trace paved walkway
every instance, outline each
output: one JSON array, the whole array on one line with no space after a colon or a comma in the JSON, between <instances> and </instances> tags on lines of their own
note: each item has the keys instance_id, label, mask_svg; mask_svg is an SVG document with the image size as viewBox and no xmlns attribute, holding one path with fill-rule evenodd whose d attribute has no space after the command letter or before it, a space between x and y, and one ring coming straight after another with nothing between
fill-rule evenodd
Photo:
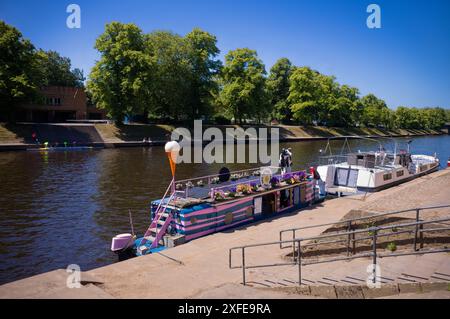
<instances>
[{"instance_id":1,"label":"paved walkway","mask_svg":"<svg viewBox=\"0 0 450 319\"><path fill-rule=\"evenodd\" d=\"M136 258L96 269L87 272L86 276L93 278L85 281L99 281L104 283L97 287L102 289L106 296L112 296L118 298L186 298L193 297L227 284L237 284L241 282L241 271L228 269L228 252L231 247L260 242L276 241L280 230L288 228L312 225L337 221L347 214L350 210L357 209L391 195L395 197L397 192L409 193L408 189L422 183L430 178L440 180L450 174L450 170L445 170L372 195L363 200L362 197L349 197L329 200L319 205L298 212L280 216L271 220L267 220L235 229L207 236L159 253ZM63 294L82 297L99 296L98 291L88 291L84 289L65 289L66 281L59 272L57 277L54 271L46 274L18 281L0 286L0 297L29 297L40 298L50 295ZM275 244L262 250L254 250L247 255L255 263L279 262L283 253ZM422 192L423 200L421 206L430 204L426 193L443 193L442 198L449 198L450 187L438 188L432 187L440 183L431 183ZM303 236L312 236L320 234L326 227L304 230ZM330 268L345 269L346 265L328 264ZM318 274L318 268L314 268L310 271ZM401 200L409 203L404 196ZM239 257L234 260L239 262Z\"/></svg>"}]
</instances>

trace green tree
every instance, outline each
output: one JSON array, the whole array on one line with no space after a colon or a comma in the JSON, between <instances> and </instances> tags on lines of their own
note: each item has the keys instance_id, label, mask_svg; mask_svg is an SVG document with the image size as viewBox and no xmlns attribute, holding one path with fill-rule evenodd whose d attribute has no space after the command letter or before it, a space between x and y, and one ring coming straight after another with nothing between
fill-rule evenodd
<instances>
[{"instance_id":1,"label":"green tree","mask_svg":"<svg viewBox=\"0 0 450 319\"><path fill-rule=\"evenodd\" d=\"M359 98L359 89L345 85L341 86L337 86L334 90L334 97L331 102L328 106L328 119L327 124L331 126L341 126L346 127L354 125L358 122L362 103L361 105Z\"/></svg>"},{"instance_id":2,"label":"green tree","mask_svg":"<svg viewBox=\"0 0 450 319\"><path fill-rule=\"evenodd\" d=\"M285 58L281 58L274 64L270 70L269 76L267 80L267 86L268 92L270 96L270 103L273 110L273 117L283 122L288 122L292 119L292 114L288 100L290 84L290 78L293 68L292 64L289 59Z\"/></svg>"},{"instance_id":3,"label":"green tree","mask_svg":"<svg viewBox=\"0 0 450 319\"><path fill-rule=\"evenodd\" d=\"M377 97L373 94L368 94L361 99L363 109L361 119L362 124L368 127L375 127L384 124L383 117L383 113L385 117L386 116L388 108L385 102Z\"/></svg>"},{"instance_id":4,"label":"green tree","mask_svg":"<svg viewBox=\"0 0 450 319\"><path fill-rule=\"evenodd\" d=\"M145 36L145 53L155 61L155 65L152 71L152 76L147 77L146 87L147 91L148 103L147 112L152 116L159 117L165 119L177 121L188 117L193 113L187 106L187 99L190 95L189 91L192 87L192 72L188 47L186 42L180 35L165 31L157 31Z\"/></svg>"},{"instance_id":5,"label":"green tree","mask_svg":"<svg viewBox=\"0 0 450 319\"><path fill-rule=\"evenodd\" d=\"M220 51L217 46L217 40L215 36L198 28L194 28L191 32L186 35L184 39L187 44L188 54L188 58L190 62L191 72L190 76L191 86L189 92L187 103L190 110L190 118L194 119L202 115L209 115L212 110L212 104L213 98L218 89L217 82L214 81L214 77L218 74L222 66L221 61L216 59Z\"/></svg>"},{"instance_id":6,"label":"green tree","mask_svg":"<svg viewBox=\"0 0 450 319\"><path fill-rule=\"evenodd\" d=\"M23 38L22 34L15 28L0 20L0 112L10 121L14 121L14 112L15 108L22 103L27 102L38 96L38 89L42 82L43 75L40 68L35 48L29 40Z\"/></svg>"},{"instance_id":7,"label":"green tree","mask_svg":"<svg viewBox=\"0 0 450 319\"><path fill-rule=\"evenodd\" d=\"M91 72L88 87L93 99L99 107L107 110L109 114L118 124L122 123L125 116L143 112L145 105L144 98L146 88L144 84L148 81L148 77L153 64L152 58L144 53L144 39L141 31L135 24L123 24L116 21L106 25L105 31L96 40L95 47L101 54L100 60L96 63Z\"/></svg>"},{"instance_id":8,"label":"green tree","mask_svg":"<svg viewBox=\"0 0 450 319\"><path fill-rule=\"evenodd\" d=\"M445 124L447 121L446 112L443 108L437 107L433 108L431 108L426 111L430 114L429 127L427 128L434 129L438 129L443 128Z\"/></svg>"},{"instance_id":9,"label":"green tree","mask_svg":"<svg viewBox=\"0 0 450 319\"><path fill-rule=\"evenodd\" d=\"M256 51L245 48L241 48L228 52L225 58L225 64L221 73L221 84L222 88L219 95L218 100L219 105L223 106L229 115L233 117L236 122L242 123L244 118L254 118L263 119L268 113L267 105L265 98L267 95L265 88L265 69L264 65L257 55Z\"/></svg>"},{"instance_id":10,"label":"green tree","mask_svg":"<svg viewBox=\"0 0 450 319\"><path fill-rule=\"evenodd\" d=\"M290 78L290 82L291 82L289 91L288 102L291 106L292 115L294 119L305 125L318 124L325 124L328 118L328 113L330 108L336 100L335 92L337 84L335 81L334 77L323 75L316 71L308 67L299 67L294 70Z\"/></svg>"},{"instance_id":11,"label":"green tree","mask_svg":"<svg viewBox=\"0 0 450 319\"><path fill-rule=\"evenodd\" d=\"M396 126L400 128L411 129L419 129L424 127L425 123L424 119L421 116L421 111L416 108L411 108L400 106L395 112L396 122Z\"/></svg>"},{"instance_id":12,"label":"green tree","mask_svg":"<svg viewBox=\"0 0 450 319\"><path fill-rule=\"evenodd\" d=\"M39 50L38 55L41 64L41 68L44 73L45 80L44 81L45 85L54 86L61 86L84 87L84 82L85 78L82 70L78 69L71 69L71 63L70 59L66 57L62 57L58 52L54 51L47 51Z\"/></svg>"}]
</instances>

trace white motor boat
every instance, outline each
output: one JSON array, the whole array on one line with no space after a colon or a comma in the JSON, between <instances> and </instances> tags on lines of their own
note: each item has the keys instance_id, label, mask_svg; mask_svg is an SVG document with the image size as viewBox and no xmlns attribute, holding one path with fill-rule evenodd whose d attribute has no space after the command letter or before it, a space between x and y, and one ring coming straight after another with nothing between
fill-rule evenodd
<instances>
[{"instance_id":1,"label":"white motor boat","mask_svg":"<svg viewBox=\"0 0 450 319\"><path fill-rule=\"evenodd\" d=\"M397 151L397 144L394 139L395 147L394 152L387 152L379 141L379 150L371 152L349 152L345 154L335 155L331 154L330 140L329 138L325 151L329 149L330 154L325 156L320 156L320 164L317 168L317 172L325 183L327 192L341 194L363 192L375 192L413 179L438 170L439 166L439 160L436 156L424 155L417 155L409 153L409 140L407 150L401 150ZM350 137L353 138L360 138L375 141L374 139L362 137ZM344 145L348 145L349 150L348 138L345 139Z\"/></svg>"}]
</instances>

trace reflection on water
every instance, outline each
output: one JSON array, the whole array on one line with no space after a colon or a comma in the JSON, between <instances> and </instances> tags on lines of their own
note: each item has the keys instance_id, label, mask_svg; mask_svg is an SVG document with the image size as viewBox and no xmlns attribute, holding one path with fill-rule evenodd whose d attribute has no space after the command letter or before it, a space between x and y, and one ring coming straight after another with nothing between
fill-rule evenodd
<instances>
[{"instance_id":1,"label":"reflection on water","mask_svg":"<svg viewBox=\"0 0 450 319\"><path fill-rule=\"evenodd\" d=\"M0 153L0 284L58 268L64 268L69 264L79 264L85 270L111 263L116 261L116 256L109 251L111 237L122 232L129 232L128 209L132 212L136 231L142 235L149 223L148 208L150 200L161 196L170 181L170 173L163 147L149 148L110 149L67 152L16 152ZM294 169L303 169L317 161L319 150L325 148L325 141L309 141L307 142L281 143L279 147L291 147L294 155ZM450 136L415 138L412 147L414 152L432 154L436 151L444 165L450 155ZM223 164L180 164L177 169L177 178L182 179L191 177L217 173ZM367 150L376 148L377 144L370 141L354 140L349 142L353 149ZM226 165L231 169L242 169L256 167L256 164ZM343 141L332 141L333 151L339 152Z\"/></svg>"}]
</instances>

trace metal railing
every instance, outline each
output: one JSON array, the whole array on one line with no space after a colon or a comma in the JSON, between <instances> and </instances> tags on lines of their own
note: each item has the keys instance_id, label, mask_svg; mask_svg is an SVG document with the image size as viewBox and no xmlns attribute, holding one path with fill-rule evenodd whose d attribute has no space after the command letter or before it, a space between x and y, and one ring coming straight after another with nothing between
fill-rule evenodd
<instances>
[{"instance_id":1,"label":"metal railing","mask_svg":"<svg viewBox=\"0 0 450 319\"><path fill-rule=\"evenodd\" d=\"M443 227L424 229L422 225L431 224L439 224L450 221L450 217L444 218L393 225L373 227L366 229L352 230L347 232L322 235L303 238L295 238L291 240L278 241L256 244L234 247L229 249L229 269L242 269L242 284L246 285L246 269L294 265L298 265L298 284L302 286L302 266L323 263L369 257L372 257L373 263L376 266L378 258L383 258L410 255L446 252L450 251L447 247L436 249L417 250L417 240L414 241L414 250L410 251L394 253L377 253L377 239L386 236L390 236L407 232L414 232L409 230L386 233L379 233L384 230L397 228L415 227L416 238L419 233L419 238L423 239L423 233L447 230L450 230L450 227ZM339 242L343 240L320 242L316 242L319 240L343 236L354 237L353 241L364 240L371 239L372 252L363 253L351 255L314 260L312 261L302 260L302 247ZM246 249L274 245L279 245L283 243L291 243L293 248L292 261L290 262L253 265L248 265L246 258ZM241 265L234 266L232 261L233 251L240 250L242 262ZM370 236L355 239L355 235L364 232L369 233ZM375 267L373 267L373 275L372 279L375 284L376 281ZM307 243L302 245L305 241L316 241ZM421 241L421 249L423 249L423 241Z\"/></svg>"},{"instance_id":2,"label":"metal railing","mask_svg":"<svg viewBox=\"0 0 450 319\"><path fill-rule=\"evenodd\" d=\"M175 181L177 191L181 193L184 192L184 197L189 197L189 188L197 186L211 188L213 185L219 187L220 183L217 181L220 176L230 175L230 178L233 178L233 175L237 175L241 178L255 176L259 176L262 167L258 167L256 168L246 169L221 173L208 175L192 178L180 180ZM278 167L266 166L276 172L281 169ZM187 186L189 184L192 186ZM201 183L200 185L197 183Z\"/></svg>"},{"instance_id":3,"label":"metal railing","mask_svg":"<svg viewBox=\"0 0 450 319\"><path fill-rule=\"evenodd\" d=\"M343 221L332 222L330 223L319 224L308 226L293 228L282 230L279 233L279 239L281 243L283 240L283 235L287 233L291 233L290 238L295 239L298 232L302 230L315 228L328 226L332 226L345 225L347 233L354 230L355 224L357 222L363 221L385 216L402 214L411 212L415 212L415 218L416 222L420 222L420 213L425 210L445 208L450 208L450 205L439 205L437 206L430 206L414 208L396 211L390 212L382 213L371 211L365 211L368 213L373 213L374 215L343 220ZM292 246L284 246L280 243L280 249L287 248ZM417 240L415 237L415 243Z\"/></svg>"}]
</instances>

